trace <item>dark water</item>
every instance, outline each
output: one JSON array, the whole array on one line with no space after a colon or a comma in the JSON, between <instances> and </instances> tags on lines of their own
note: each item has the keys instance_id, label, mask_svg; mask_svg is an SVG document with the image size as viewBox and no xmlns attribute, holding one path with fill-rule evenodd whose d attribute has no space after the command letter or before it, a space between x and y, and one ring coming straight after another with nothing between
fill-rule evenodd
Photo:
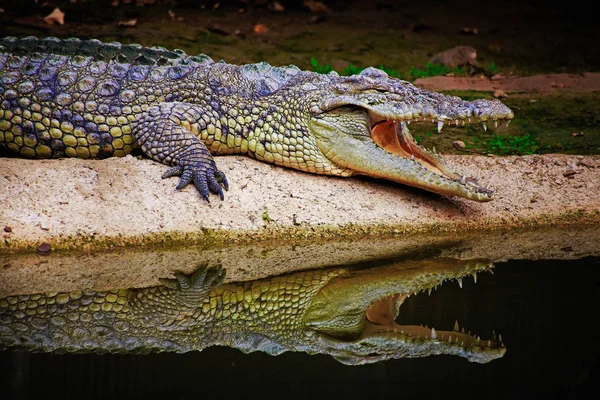
<instances>
[{"instance_id":1,"label":"dark water","mask_svg":"<svg viewBox=\"0 0 600 400\"><path fill-rule=\"evenodd\" d=\"M325 355L309 355L302 353L287 353L274 357L259 352L244 354L236 349L213 347L204 351L183 354L127 355L64 355L0 352L2 368L0 399L12 399L40 397L47 398L168 398L228 398L251 395L284 398L428 398L435 395L453 398L554 399L594 399L597 391L598 332L594 327L597 320L600 258L587 258L573 261L514 261L497 264L493 274L481 273L476 284L470 279L465 280L462 290L454 283L445 284L430 296L412 296L403 304L398 323L425 324L450 330L456 319L463 325L487 339L493 329L502 334L507 350L506 356L486 364L470 363L463 358L448 356L431 356L426 358L393 360L362 366L346 366Z\"/></svg>"}]
</instances>

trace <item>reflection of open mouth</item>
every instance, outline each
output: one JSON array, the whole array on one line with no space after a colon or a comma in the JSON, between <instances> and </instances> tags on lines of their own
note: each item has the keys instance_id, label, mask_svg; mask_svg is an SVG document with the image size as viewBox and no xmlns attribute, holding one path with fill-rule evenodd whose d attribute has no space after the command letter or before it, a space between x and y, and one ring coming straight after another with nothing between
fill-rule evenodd
<instances>
[{"instance_id":1,"label":"reflection of open mouth","mask_svg":"<svg viewBox=\"0 0 600 400\"><path fill-rule=\"evenodd\" d=\"M360 269L349 275L342 275L329 281L314 298L305 318L307 325L311 331L318 332L322 341L336 350L333 355L343 363L354 365L394 358L419 357L442 354L462 356L472 362L486 363L503 356L506 351L502 338L493 334L489 340L482 340L476 335L461 329L456 321L454 330L444 331L425 326L403 325L396 322L401 311L401 306L408 297L431 292L446 282L457 280L462 289L462 280L471 275L476 281L478 273L492 270L493 264L487 260L440 259L409 261L367 269Z\"/></svg>"},{"instance_id":2,"label":"reflection of open mouth","mask_svg":"<svg viewBox=\"0 0 600 400\"><path fill-rule=\"evenodd\" d=\"M471 332L465 333L464 326L461 331L457 320L452 331L442 331L427 327L412 325L400 325L395 322L400 312L400 308L403 302L410 295L404 294L394 294L374 302L366 311L366 318L369 323L365 329L366 333L370 335L391 332L399 333L415 339L438 341L444 341L459 345L464 348L476 346L483 348L504 348L501 335L497 337L493 332L491 340L483 341L477 336L471 335Z\"/></svg>"}]
</instances>

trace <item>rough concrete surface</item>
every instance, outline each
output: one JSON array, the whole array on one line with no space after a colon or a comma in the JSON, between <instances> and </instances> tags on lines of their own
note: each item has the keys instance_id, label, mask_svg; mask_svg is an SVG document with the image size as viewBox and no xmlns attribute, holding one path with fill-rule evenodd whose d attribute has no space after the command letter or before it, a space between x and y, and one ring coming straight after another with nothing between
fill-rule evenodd
<instances>
[{"instance_id":1,"label":"rough concrete surface","mask_svg":"<svg viewBox=\"0 0 600 400\"><path fill-rule=\"evenodd\" d=\"M0 254L34 249L46 242L54 249L90 249L122 245L176 242L189 244L220 240L241 242L286 237L328 237L349 236L358 233L396 233L477 229L495 229L563 223L597 223L600 219L600 156L533 155L517 157L447 156L450 165L467 175L479 178L481 184L497 191L496 199L488 203L479 203L457 198L447 198L391 182L365 178L341 178L312 175L263 163L244 157L217 157L217 165L228 177L231 186L223 202L213 195L210 204L205 203L192 185L180 191L175 191L176 179L159 179L166 167L150 160L131 157L96 160L67 159L55 160L33 160L0 158L0 246Z\"/></svg>"}]
</instances>

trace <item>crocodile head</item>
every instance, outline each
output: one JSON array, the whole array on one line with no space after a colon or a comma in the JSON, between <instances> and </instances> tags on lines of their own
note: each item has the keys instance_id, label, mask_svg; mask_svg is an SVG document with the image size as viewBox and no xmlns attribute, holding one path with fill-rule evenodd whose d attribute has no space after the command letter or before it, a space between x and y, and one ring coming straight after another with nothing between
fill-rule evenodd
<instances>
[{"instance_id":1,"label":"crocodile head","mask_svg":"<svg viewBox=\"0 0 600 400\"><path fill-rule=\"evenodd\" d=\"M412 121L430 120L436 122L439 132L445 123L463 124L467 122L477 122L497 124L502 121L509 121L513 116L513 112L499 101L482 100L468 101L418 88L405 81L388 77L386 73L374 68L368 68L358 75L343 77L331 74L326 76L327 84L304 85L312 90L311 97L309 129L321 153L337 166L351 171L350 174L357 174L390 180L449 196L458 196L477 201L490 201L494 192L478 185L476 179L463 176L449 169L439 154L419 146L409 132L407 125Z\"/></svg>"},{"instance_id":2,"label":"crocodile head","mask_svg":"<svg viewBox=\"0 0 600 400\"><path fill-rule=\"evenodd\" d=\"M503 356L506 350L501 338L494 333L491 340L485 340L459 329L457 321L453 330L445 331L414 325L400 325L395 322L401 310L401 305L408 296L428 292L447 281L457 280L462 288L462 277L472 275L475 279L478 272L491 270L492 264L485 260L462 261L449 259L433 259L360 271L335 278L326 284L314 297L304 316L305 333L322 353L330 354L342 363L353 365L369 363L390 359L427 356L441 354L462 356L473 362L484 363Z\"/></svg>"}]
</instances>

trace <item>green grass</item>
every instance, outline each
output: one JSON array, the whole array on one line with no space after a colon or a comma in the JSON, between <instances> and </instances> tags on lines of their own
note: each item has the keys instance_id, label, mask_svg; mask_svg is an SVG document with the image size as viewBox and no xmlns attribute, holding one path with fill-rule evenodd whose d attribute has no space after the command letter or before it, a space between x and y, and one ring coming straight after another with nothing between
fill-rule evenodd
<instances>
[{"instance_id":1,"label":"green grass","mask_svg":"<svg viewBox=\"0 0 600 400\"><path fill-rule=\"evenodd\" d=\"M482 142L485 147L487 152L496 155L528 155L537 153L540 146L537 140L530 134L527 133L521 136L506 136L494 135L488 140Z\"/></svg>"},{"instance_id":2,"label":"green grass","mask_svg":"<svg viewBox=\"0 0 600 400\"><path fill-rule=\"evenodd\" d=\"M411 67L408 73L404 74L405 79L414 80L420 78L452 74L455 75L461 75L465 76L468 72L466 67L448 67L437 64L426 63L425 69L422 69ZM313 57L310 60L310 64L314 72L323 74L327 74L334 70L330 64L320 64L317 59ZM366 68L356 66L352 64L348 64L342 71L335 71L342 75L346 76L358 74ZM388 68L380 64L377 68L386 72L389 76L402 79L403 74L396 70ZM498 68L493 61L483 72L487 75L493 75L498 72Z\"/></svg>"},{"instance_id":3,"label":"green grass","mask_svg":"<svg viewBox=\"0 0 600 400\"><path fill-rule=\"evenodd\" d=\"M461 67L448 67L437 64L432 64L428 62L425 67L425 69L420 69L411 67L409 74L414 79L435 76L446 75L451 73L457 75L465 75L465 68Z\"/></svg>"}]
</instances>

